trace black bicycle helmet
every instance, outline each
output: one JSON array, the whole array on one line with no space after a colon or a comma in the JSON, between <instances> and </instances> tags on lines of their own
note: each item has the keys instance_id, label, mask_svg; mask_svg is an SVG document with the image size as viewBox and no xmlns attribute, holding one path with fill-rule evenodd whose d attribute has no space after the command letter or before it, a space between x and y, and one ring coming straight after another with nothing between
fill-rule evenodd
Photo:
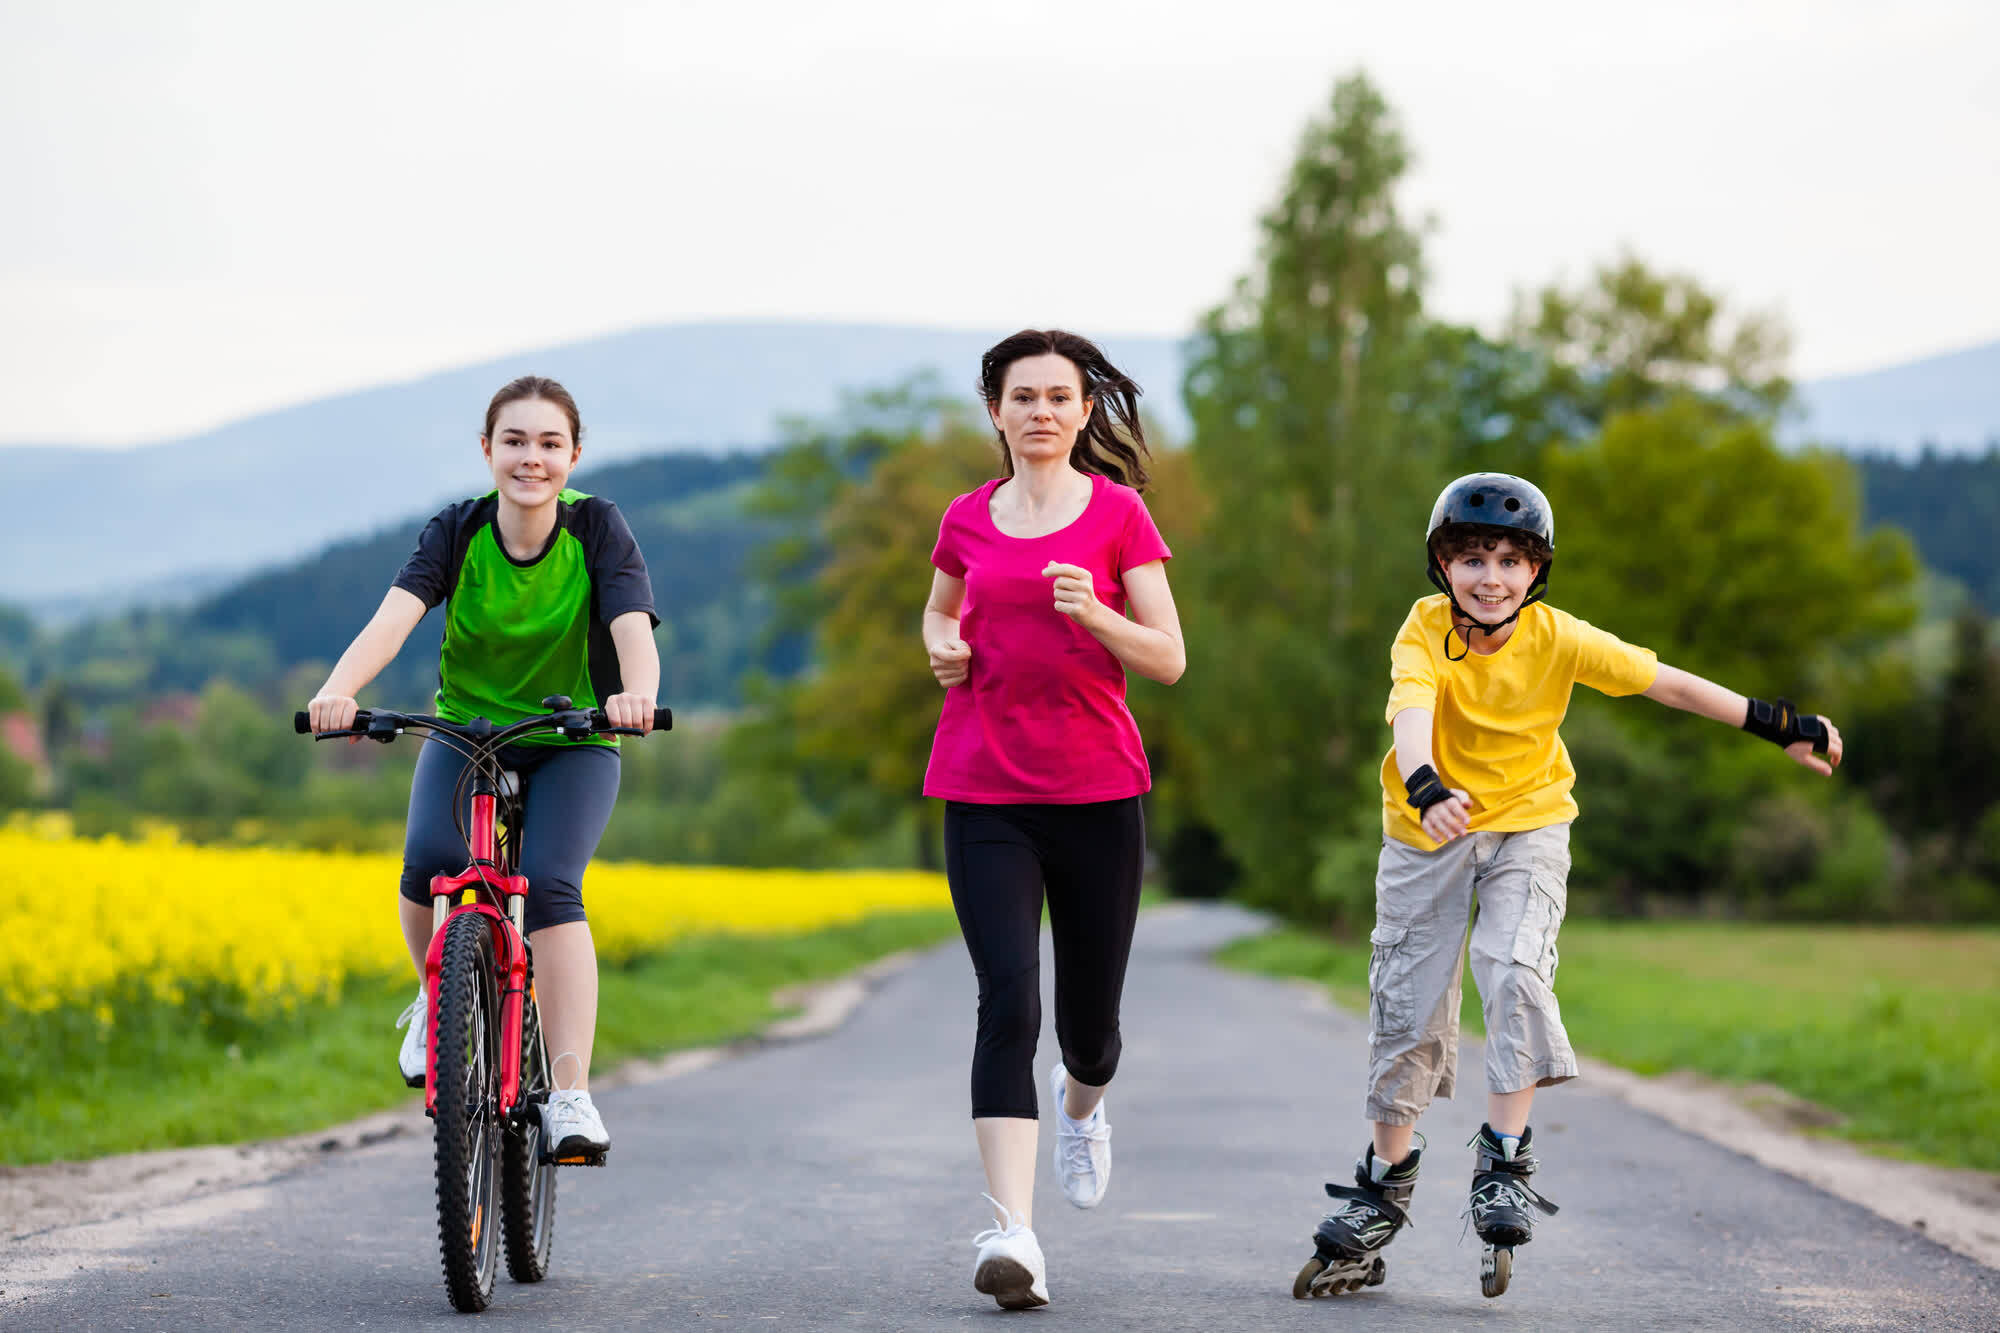
<instances>
[{"instance_id":1,"label":"black bicycle helmet","mask_svg":"<svg viewBox=\"0 0 2000 1333\"><path fill-rule=\"evenodd\" d=\"M1431 583L1446 595L1456 615L1479 631L1492 636L1518 617L1521 609L1546 597L1555 544L1552 508L1543 492L1532 483L1511 474L1487 472L1463 475L1446 486L1433 506L1426 537L1427 573ZM1552 556L1542 564L1520 607L1500 622L1487 624L1469 615L1456 601L1438 558L1435 541L1442 530L1455 525L1474 525L1490 528L1514 529L1537 536L1547 544ZM1469 653L1471 629L1465 637Z\"/></svg>"}]
</instances>

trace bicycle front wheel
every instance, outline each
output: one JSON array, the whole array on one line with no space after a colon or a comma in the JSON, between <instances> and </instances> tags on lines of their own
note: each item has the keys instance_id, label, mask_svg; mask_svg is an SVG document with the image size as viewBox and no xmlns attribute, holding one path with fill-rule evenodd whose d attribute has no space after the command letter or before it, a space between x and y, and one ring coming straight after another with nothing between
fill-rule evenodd
<instances>
[{"instance_id":1,"label":"bicycle front wheel","mask_svg":"<svg viewBox=\"0 0 2000 1333\"><path fill-rule=\"evenodd\" d=\"M490 924L481 914L465 912L447 924L439 977L435 1115L435 1166L442 1269L451 1303L462 1312L478 1312L489 1304L496 1281L500 1248L499 1169L504 1129L499 1116L499 1007Z\"/></svg>"},{"instance_id":2,"label":"bicycle front wheel","mask_svg":"<svg viewBox=\"0 0 2000 1333\"><path fill-rule=\"evenodd\" d=\"M510 1276L519 1283L540 1282L547 1274L552 1253L558 1167L545 1159L546 1145L540 1109L552 1086L546 1046L541 1033L538 1004L531 984L523 1005L520 1102L507 1130L502 1159L502 1206L507 1266Z\"/></svg>"}]
</instances>

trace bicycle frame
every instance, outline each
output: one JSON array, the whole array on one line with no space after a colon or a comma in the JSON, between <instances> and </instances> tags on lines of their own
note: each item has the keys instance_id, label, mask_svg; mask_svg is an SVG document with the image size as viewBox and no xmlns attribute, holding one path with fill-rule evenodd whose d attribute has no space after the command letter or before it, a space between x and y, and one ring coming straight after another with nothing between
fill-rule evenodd
<instances>
[{"instance_id":1,"label":"bicycle frame","mask_svg":"<svg viewBox=\"0 0 2000 1333\"><path fill-rule=\"evenodd\" d=\"M471 800L471 862L461 873L432 877L433 931L425 962L428 1002L425 1113L435 1115L437 1088L437 1019L440 970L447 924L453 917L475 913L489 919L496 964L507 976L501 999L499 1114L503 1120L514 1111L520 1097L522 1036L529 971L529 950L522 928L528 880L498 863L496 829L498 792L483 772L475 777ZM504 912L490 900L452 905L469 887L506 902Z\"/></svg>"},{"instance_id":2,"label":"bicycle frame","mask_svg":"<svg viewBox=\"0 0 2000 1333\"><path fill-rule=\"evenodd\" d=\"M356 709L341 728L315 732L309 711L294 713L294 731L322 740L340 737L388 743L408 731L422 731L467 762L453 790L451 818L469 859L462 872L431 877L432 934L422 965L428 1001L425 1024L425 1112L437 1122L436 1167L440 1252L447 1291L455 1308L469 1313L488 1307L504 1235L507 1271L519 1282L539 1282L548 1272L557 1165L603 1164L602 1151L555 1159L532 1105L550 1091L546 1044L527 1007L535 1000L530 945L524 933L528 879L518 873L521 814L514 778L499 767L508 742L545 731L575 743L601 736L637 736L672 729L672 710L655 706L649 726L617 727L602 708L573 708L570 698L553 694L541 702L551 713L497 726L483 717L464 722L417 714ZM463 968L477 969L478 995L440 993L448 951L457 987ZM453 1047L439 1051L440 1019L448 1008L454 1021ZM439 1093L441 1063L452 1065L456 1086ZM503 801L508 801L508 837L496 837ZM470 823L461 824L458 802L470 794ZM500 977L497 1015L484 1004ZM453 939L452 921L473 916ZM536 1049L522 1050L531 1031ZM498 1027L499 1050L489 1047Z\"/></svg>"},{"instance_id":3,"label":"bicycle frame","mask_svg":"<svg viewBox=\"0 0 2000 1333\"><path fill-rule=\"evenodd\" d=\"M438 986L447 924L458 915L474 913L488 918L496 962L508 981L501 997L500 1114L503 1120L517 1109L521 1094L521 1056L526 1001L532 992L529 946L524 934L525 900L530 884L497 856L496 820L500 791L484 768L475 771L471 796L470 863L458 874L432 877L433 931L424 966L429 1009L426 1015L426 1114L436 1115ZM614 727L599 708L573 709L567 696L551 696L541 702L555 712L497 728L483 718L461 725L433 717L358 709L348 729L313 733L307 712L294 713L294 731L321 740L342 736L388 742L410 727L461 732L495 752L510 739L536 731L554 731L573 741L596 735L642 736L647 729ZM673 728L672 709L655 708L651 728L662 732ZM452 905L468 888L484 896L482 900Z\"/></svg>"}]
</instances>

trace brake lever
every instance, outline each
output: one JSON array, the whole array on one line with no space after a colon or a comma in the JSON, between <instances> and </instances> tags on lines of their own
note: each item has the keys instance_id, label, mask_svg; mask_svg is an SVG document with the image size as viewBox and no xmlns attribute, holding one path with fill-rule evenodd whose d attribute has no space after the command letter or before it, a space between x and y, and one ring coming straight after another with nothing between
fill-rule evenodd
<instances>
[{"instance_id":1,"label":"brake lever","mask_svg":"<svg viewBox=\"0 0 2000 1333\"><path fill-rule=\"evenodd\" d=\"M568 740L577 741L586 740L597 732L590 709L567 709L554 714L558 733Z\"/></svg>"}]
</instances>

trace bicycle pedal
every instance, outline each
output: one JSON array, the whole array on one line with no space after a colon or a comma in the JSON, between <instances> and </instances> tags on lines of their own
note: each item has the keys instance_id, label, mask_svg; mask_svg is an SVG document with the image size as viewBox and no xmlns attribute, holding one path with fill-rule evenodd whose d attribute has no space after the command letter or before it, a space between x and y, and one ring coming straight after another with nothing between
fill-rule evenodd
<instances>
[{"instance_id":1,"label":"bicycle pedal","mask_svg":"<svg viewBox=\"0 0 2000 1333\"><path fill-rule=\"evenodd\" d=\"M552 1153L543 1153L542 1162L561 1166L580 1166L603 1167L606 1163L608 1148L605 1152L590 1154L573 1153L568 1155L558 1156Z\"/></svg>"}]
</instances>

